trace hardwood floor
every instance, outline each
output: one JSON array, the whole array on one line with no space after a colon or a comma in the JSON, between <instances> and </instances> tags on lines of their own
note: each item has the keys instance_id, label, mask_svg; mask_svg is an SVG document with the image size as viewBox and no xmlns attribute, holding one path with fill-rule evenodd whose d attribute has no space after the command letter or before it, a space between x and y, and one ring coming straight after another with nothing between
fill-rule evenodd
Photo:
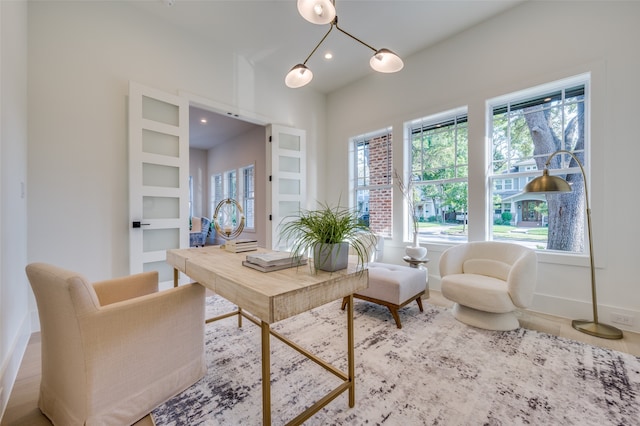
<instances>
[{"instance_id":1,"label":"hardwood floor","mask_svg":"<svg viewBox=\"0 0 640 426\"><path fill-rule=\"evenodd\" d=\"M7 408L0 424L2 426L50 426L51 424L45 416L41 414L37 407L37 403L40 379L40 336L37 332L31 338L21 365L16 382L10 396ZM640 356L640 333L625 332L622 340L610 340L593 337L577 331L572 328L569 319L561 318L527 311L520 313L520 322L523 327L599 346L613 349L631 354L635 356ZM439 292L431 290L429 298L423 303L438 306L451 306L451 302L442 297ZM146 416L135 424L135 426L154 426L150 416Z\"/></svg>"}]
</instances>

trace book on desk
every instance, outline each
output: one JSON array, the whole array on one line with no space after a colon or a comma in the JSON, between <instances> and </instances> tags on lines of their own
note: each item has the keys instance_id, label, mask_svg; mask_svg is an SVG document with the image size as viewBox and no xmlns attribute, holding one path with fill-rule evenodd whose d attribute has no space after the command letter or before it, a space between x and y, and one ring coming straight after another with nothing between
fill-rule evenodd
<instances>
[{"instance_id":1,"label":"book on desk","mask_svg":"<svg viewBox=\"0 0 640 426\"><path fill-rule=\"evenodd\" d=\"M250 251L256 251L258 246L257 245L257 240L253 239L236 239L234 240L230 240L225 243L225 250L234 253L238 253Z\"/></svg>"},{"instance_id":2,"label":"book on desk","mask_svg":"<svg viewBox=\"0 0 640 426\"><path fill-rule=\"evenodd\" d=\"M307 264L307 258L304 256L295 256L289 252L272 252L268 253L259 253L247 255L245 260L241 263L245 266L264 272L269 272L303 265Z\"/></svg>"}]
</instances>

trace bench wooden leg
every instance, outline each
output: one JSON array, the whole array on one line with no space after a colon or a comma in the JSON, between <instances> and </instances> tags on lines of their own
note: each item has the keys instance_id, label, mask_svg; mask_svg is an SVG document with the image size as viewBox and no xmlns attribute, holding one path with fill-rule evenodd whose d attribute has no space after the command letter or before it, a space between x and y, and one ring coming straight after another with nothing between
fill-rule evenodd
<instances>
[{"instance_id":1,"label":"bench wooden leg","mask_svg":"<svg viewBox=\"0 0 640 426\"><path fill-rule=\"evenodd\" d=\"M361 295L356 294L352 295L356 298L382 305L387 307L395 321L397 328L400 329L402 328L401 322L398 310L403 307L415 300L419 306L420 312L424 312L421 296L426 293L423 291L414 297L409 299L401 305L397 305L392 303L377 299ZM342 307L340 308L344 311L349 299L349 298L345 297L342 302Z\"/></svg>"},{"instance_id":2,"label":"bench wooden leg","mask_svg":"<svg viewBox=\"0 0 640 426\"><path fill-rule=\"evenodd\" d=\"M419 307L420 312L424 312L423 307L421 295L418 295L417 299L416 297L416 301Z\"/></svg>"},{"instance_id":3,"label":"bench wooden leg","mask_svg":"<svg viewBox=\"0 0 640 426\"><path fill-rule=\"evenodd\" d=\"M398 329L401 329L402 327L398 312L398 307L396 306L387 305L387 306L391 313L394 319Z\"/></svg>"}]
</instances>

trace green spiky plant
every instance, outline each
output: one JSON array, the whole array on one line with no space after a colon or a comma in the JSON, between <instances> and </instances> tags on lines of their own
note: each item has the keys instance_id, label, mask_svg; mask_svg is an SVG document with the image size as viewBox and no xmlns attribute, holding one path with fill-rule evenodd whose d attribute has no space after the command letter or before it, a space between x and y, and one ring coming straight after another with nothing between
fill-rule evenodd
<instances>
[{"instance_id":1,"label":"green spiky plant","mask_svg":"<svg viewBox=\"0 0 640 426\"><path fill-rule=\"evenodd\" d=\"M280 241L291 247L292 252L295 256L306 255L310 249L314 253L317 249L321 252L335 244L346 243L351 247L358 260L357 267L361 270L368 259L370 250L375 246L375 236L364 222L359 219L357 210L339 206L332 207L321 203L318 210L303 210L298 215L285 217L281 222L280 235ZM320 266L325 264L331 254L330 250L325 256L328 258L315 259L314 265L315 269L324 269Z\"/></svg>"}]
</instances>

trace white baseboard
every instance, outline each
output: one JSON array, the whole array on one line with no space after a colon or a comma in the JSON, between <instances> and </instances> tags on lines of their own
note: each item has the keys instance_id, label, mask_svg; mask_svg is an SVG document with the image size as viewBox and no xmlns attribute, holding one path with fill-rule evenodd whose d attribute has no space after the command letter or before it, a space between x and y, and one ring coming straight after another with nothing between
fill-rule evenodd
<instances>
[{"instance_id":1,"label":"white baseboard","mask_svg":"<svg viewBox=\"0 0 640 426\"><path fill-rule=\"evenodd\" d=\"M15 339L11 344L8 352L6 358L2 360L2 364L0 370L0 420L4 415L10 394L14 384L31 335L31 326L30 315L28 312L23 318L23 320Z\"/></svg>"},{"instance_id":2,"label":"white baseboard","mask_svg":"<svg viewBox=\"0 0 640 426\"><path fill-rule=\"evenodd\" d=\"M532 305L528 310L545 314L571 319L576 319L593 320L593 308L591 303L541 294L535 294ZM640 310L632 310L601 304L599 303L597 309L599 322L611 325L620 329L637 333L640 333ZM631 319L631 324L625 324L616 322L622 316Z\"/></svg>"}]
</instances>

